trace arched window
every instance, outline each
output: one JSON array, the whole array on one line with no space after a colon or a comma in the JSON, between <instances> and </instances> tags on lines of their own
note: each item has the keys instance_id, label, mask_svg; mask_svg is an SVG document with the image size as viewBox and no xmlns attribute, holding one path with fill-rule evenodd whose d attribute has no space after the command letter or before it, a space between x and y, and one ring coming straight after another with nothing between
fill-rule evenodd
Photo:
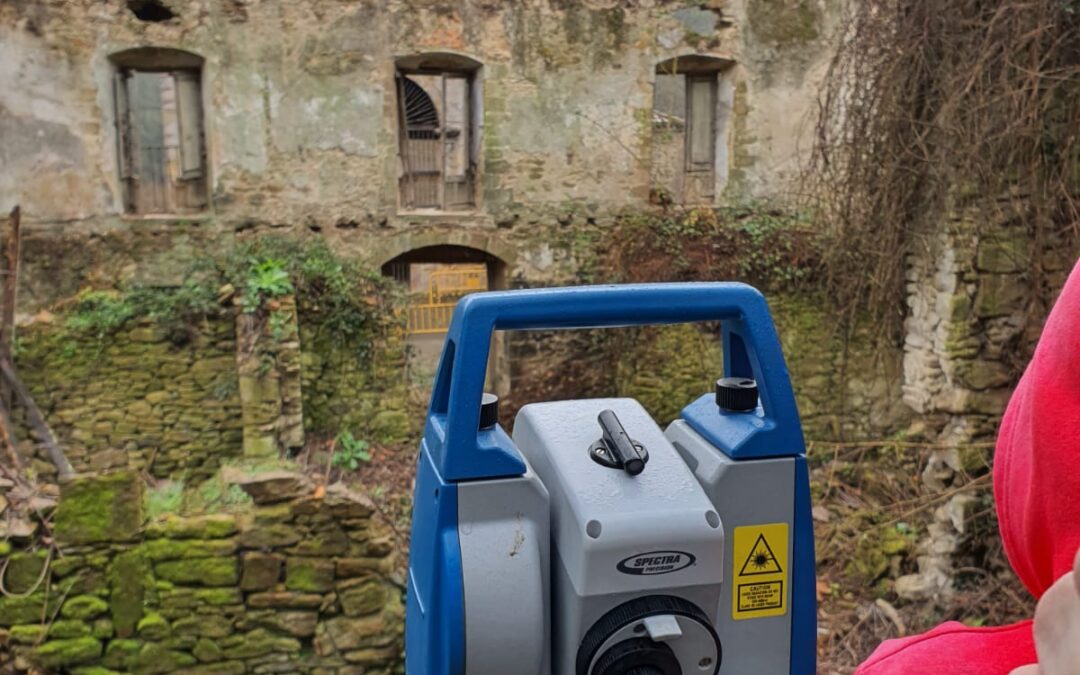
<instances>
[{"instance_id":1,"label":"arched window","mask_svg":"<svg viewBox=\"0 0 1080 675\"><path fill-rule=\"evenodd\" d=\"M731 60L701 55L690 55L669 59L657 65L654 90L653 119L653 183L673 200L681 203L712 202L725 182L727 174L727 124L732 108Z\"/></svg>"},{"instance_id":2,"label":"arched window","mask_svg":"<svg viewBox=\"0 0 1080 675\"><path fill-rule=\"evenodd\" d=\"M182 50L162 48L136 48L114 54L109 58L114 67L114 95L119 175L123 185L125 212L139 214L183 214L203 211L208 204L204 119L201 87L202 57Z\"/></svg>"},{"instance_id":3,"label":"arched window","mask_svg":"<svg viewBox=\"0 0 1080 675\"><path fill-rule=\"evenodd\" d=\"M477 131L480 112L478 84L479 62L463 56L443 52L402 57L396 61L399 117L400 199L402 207L409 210L423 209L458 210L471 208L475 202L474 196L479 138Z\"/></svg>"}]
</instances>

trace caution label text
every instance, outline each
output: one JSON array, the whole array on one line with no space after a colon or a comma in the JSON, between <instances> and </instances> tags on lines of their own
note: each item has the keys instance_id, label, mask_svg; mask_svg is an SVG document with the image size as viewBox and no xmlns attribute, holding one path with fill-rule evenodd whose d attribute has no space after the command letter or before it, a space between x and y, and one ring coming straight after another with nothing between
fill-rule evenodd
<instances>
[{"instance_id":1,"label":"caution label text","mask_svg":"<svg viewBox=\"0 0 1080 675\"><path fill-rule=\"evenodd\" d=\"M732 610L734 619L740 620L784 615L787 611L789 550L789 527L787 523L767 524L735 527L733 539Z\"/></svg>"}]
</instances>

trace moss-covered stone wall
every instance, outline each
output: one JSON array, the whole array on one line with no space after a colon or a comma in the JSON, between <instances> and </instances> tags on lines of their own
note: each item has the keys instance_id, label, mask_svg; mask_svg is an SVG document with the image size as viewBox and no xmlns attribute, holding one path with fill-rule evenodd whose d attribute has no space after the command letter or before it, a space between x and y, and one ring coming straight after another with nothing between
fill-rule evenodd
<instances>
[{"instance_id":1,"label":"moss-covered stone wall","mask_svg":"<svg viewBox=\"0 0 1080 675\"><path fill-rule=\"evenodd\" d=\"M392 332L376 342L358 345L344 343L317 327L301 325L303 411L305 431L332 435L345 430L356 436L388 443L402 440L420 426L420 420L412 418L407 411L406 342L403 332Z\"/></svg>"},{"instance_id":2,"label":"moss-covered stone wall","mask_svg":"<svg viewBox=\"0 0 1080 675\"><path fill-rule=\"evenodd\" d=\"M513 386L508 413L528 401L555 398L617 395L637 398L663 426L677 417L683 406L713 389L715 379L723 373L722 353L717 325L681 325L629 330L620 334L607 331L582 331L574 333L536 332L515 335L510 341ZM880 437L902 428L911 419L911 411L903 405L901 391L902 365L899 350L875 350L868 328L858 332L847 345L830 315L826 301L804 294L788 292L770 295L769 302L785 356L807 439L830 440L845 436Z\"/></svg>"},{"instance_id":3,"label":"moss-covered stone wall","mask_svg":"<svg viewBox=\"0 0 1080 675\"><path fill-rule=\"evenodd\" d=\"M199 327L186 344L177 345L152 322L136 322L104 337L67 330L60 316L49 322L39 322L19 330L16 366L77 472L96 471L129 466L146 469L157 477L185 474L198 478L211 475L223 460L240 455L242 435L240 402L238 396L234 330L231 321L211 321ZM33 463L42 476L56 471L43 457ZM33 442L23 450L35 450Z\"/></svg>"},{"instance_id":4,"label":"moss-covered stone wall","mask_svg":"<svg viewBox=\"0 0 1080 675\"><path fill-rule=\"evenodd\" d=\"M318 673L324 675L386 674L400 670L403 623L400 584L394 582L395 547L372 519L373 505L368 499L337 483L320 492L291 490L278 497L261 495L249 512L191 517L169 516L146 523L144 517L142 480L129 471L81 479L66 486L56 512L55 531L61 554L13 553L4 578L9 591L29 595L0 597L0 632L9 643L18 669L35 666L49 672L103 675L107 673ZM44 583L34 585L46 563Z\"/></svg>"}]
</instances>

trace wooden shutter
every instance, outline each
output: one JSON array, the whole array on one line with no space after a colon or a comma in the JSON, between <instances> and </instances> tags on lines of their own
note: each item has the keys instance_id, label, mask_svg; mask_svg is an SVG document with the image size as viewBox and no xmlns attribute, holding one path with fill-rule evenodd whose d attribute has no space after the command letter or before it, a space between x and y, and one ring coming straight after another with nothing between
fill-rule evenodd
<instances>
[{"instance_id":1,"label":"wooden shutter","mask_svg":"<svg viewBox=\"0 0 1080 675\"><path fill-rule=\"evenodd\" d=\"M181 164L181 178L186 179L200 178L204 173L202 104L201 99L198 73L189 71L179 71L173 74L176 85L177 113L179 132L179 144Z\"/></svg>"},{"instance_id":2,"label":"wooden shutter","mask_svg":"<svg viewBox=\"0 0 1080 675\"><path fill-rule=\"evenodd\" d=\"M688 171L712 171L714 162L715 139L716 75L687 77L687 123L688 127L686 136L687 150L686 155Z\"/></svg>"},{"instance_id":3,"label":"wooden shutter","mask_svg":"<svg viewBox=\"0 0 1080 675\"><path fill-rule=\"evenodd\" d=\"M127 73L119 70L114 76L114 94L117 147L119 174L121 179L128 179L132 177L132 140L130 108L128 102L128 82Z\"/></svg>"}]
</instances>

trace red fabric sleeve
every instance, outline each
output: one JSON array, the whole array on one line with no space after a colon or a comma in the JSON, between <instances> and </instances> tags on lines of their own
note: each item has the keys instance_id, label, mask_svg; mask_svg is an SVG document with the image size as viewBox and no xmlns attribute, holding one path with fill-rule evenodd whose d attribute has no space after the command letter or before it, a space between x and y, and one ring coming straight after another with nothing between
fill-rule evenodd
<instances>
[{"instance_id":1,"label":"red fabric sleeve","mask_svg":"<svg viewBox=\"0 0 1080 675\"><path fill-rule=\"evenodd\" d=\"M991 628L972 628L957 622L945 623L926 633L916 636L885 641L856 671L856 675L1006 675L1015 668L1032 663L1037 660L1032 631L1032 622L1029 620L1007 626Z\"/></svg>"}]
</instances>

